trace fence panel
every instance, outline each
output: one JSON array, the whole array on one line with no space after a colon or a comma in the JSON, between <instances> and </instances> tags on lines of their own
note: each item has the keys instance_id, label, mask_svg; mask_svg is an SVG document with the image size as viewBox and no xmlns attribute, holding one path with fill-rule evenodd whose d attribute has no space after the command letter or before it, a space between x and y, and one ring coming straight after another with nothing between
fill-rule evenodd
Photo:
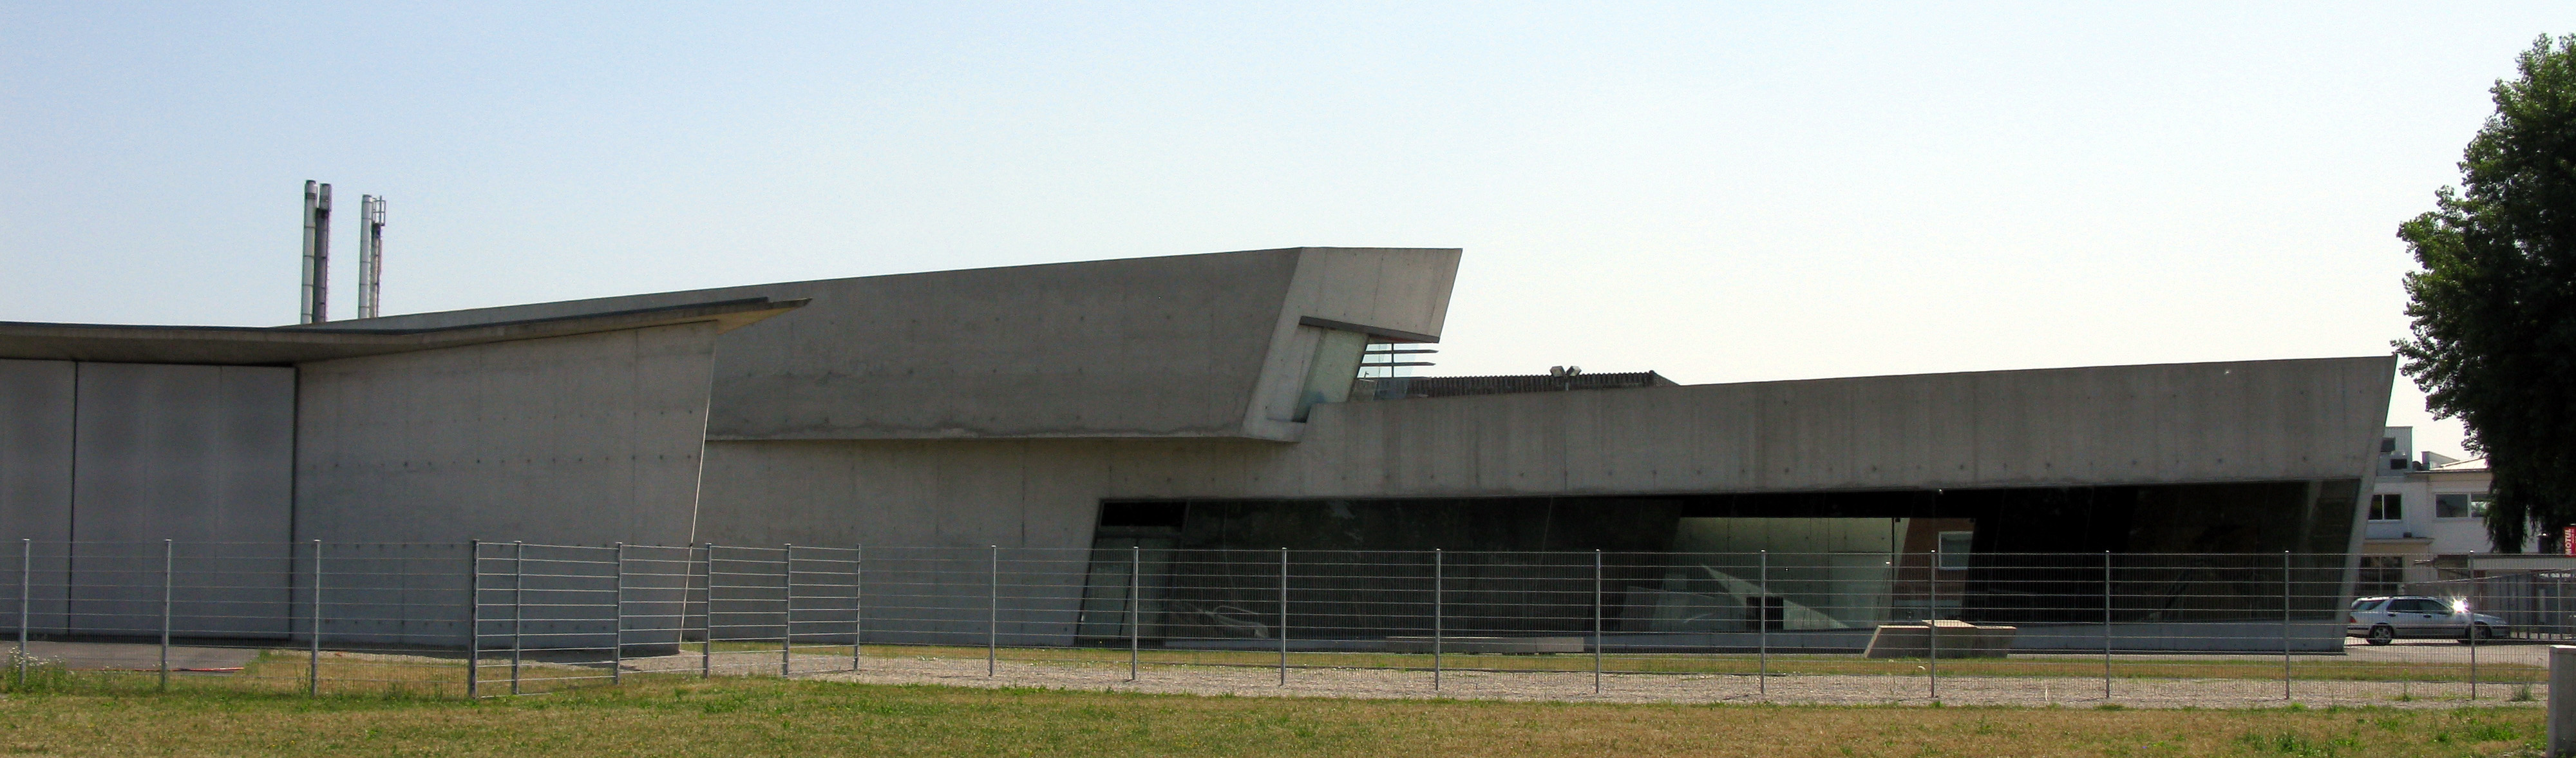
<instances>
[{"instance_id":1,"label":"fence panel","mask_svg":"<svg viewBox=\"0 0 2576 758\"><path fill-rule=\"evenodd\" d=\"M1080 686L1144 679L1337 688L1360 672L1400 672L1427 689L1511 686L1548 692L1805 699L1987 698L2038 690L2052 702L2077 696L2149 701L2192 688L2236 698L2530 697L2541 676L2540 643L2569 640L2576 571L2493 572L2405 586L2428 611L2401 618L2384 599L2355 603L2353 557L2337 554L1670 553L1195 549L1145 538L1090 549L864 546L20 542L0 589L14 652L8 686L25 686L18 670L68 668L116 686L243 686L316 693L398 691L480 696L535 693L649 677L850 675L904 682L975 674ZM2395 639L2372 645L2360 637L2385 626Z\"/></svg>"}]
</instances>

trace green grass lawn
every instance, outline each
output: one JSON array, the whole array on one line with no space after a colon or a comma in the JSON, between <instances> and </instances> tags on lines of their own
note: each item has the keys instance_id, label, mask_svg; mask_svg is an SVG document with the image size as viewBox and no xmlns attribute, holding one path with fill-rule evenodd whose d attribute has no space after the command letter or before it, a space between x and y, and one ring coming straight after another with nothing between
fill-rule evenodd
<instances>
[{"instance_id":1,"label":"green grass lawn","mask_svg":"<svg viewBox=\"0 0 2576 758\"><path fill-rule=\"evenodd\" d=\"M2471 756L2534 755L2544 728L2537 708L2189 710L1629 705L1210 697L869 685L770 678L731 678L701 682L664 679L473 702L395 694L306 697L284 693L186 687L168 693L62 694L31 687L0 699L0 755L101 755L694 756L841 755L1004 756L1720 756Z\"/></svg>"}]
</instances>

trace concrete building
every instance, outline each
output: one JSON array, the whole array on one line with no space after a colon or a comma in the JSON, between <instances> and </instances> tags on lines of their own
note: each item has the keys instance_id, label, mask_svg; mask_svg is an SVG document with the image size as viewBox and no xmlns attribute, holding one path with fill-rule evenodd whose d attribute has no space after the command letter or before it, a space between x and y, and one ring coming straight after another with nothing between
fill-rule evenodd
<instances>
[{"instance_id":1,"label":"concrete building","mask_svg":"<svg viewBox=\"0 0 2576 758\"><path fill-rule=\"evenodd\" d=\"M1743 607L1780 607L1790 628L1857 630L1894 617L1940 615L2040 624L2106 587L2077 577L2037 592L1979 593L1976 572L2097 566L2102 554L2295 552L2321 579L2306 593L2322 647L2357 552L2394 370L2390 356L2009 371L1680 386L1647 373L1583 388L1496 379L1416 392L1356 380L1368 345L1438 343L1460 255L1456 249L1294 248L757 285L256 329L2 324L0 335L0 538L152 540L777 544L1154 551L1163 577L1181 576L1184 552L1288 548L1393 557L1415 551L1609 551L1623 630L1723 634L1747 629ZM1125 607L1124 574L1075 559L1035 586L1015 641L1052 643L1124 633L1116 616L1078 610ZM1231 578L1212 574L1162 589L1154 628L1174 636L1221 637ZM981 607L982 579L925 577L919 633ZM1748 597L1740 555L1762 550L1813 556L1772 570L1807 577L1811 593ZM1363 636L1409 632L1414 622L1321 603L1301 625ZM1554 618L1519 610L1557 601L1520 598L1481 609L1499 632L1549 631ZM2143 623L2238 619L2250 610L2222 601L2129 613ZM1572 570L1541 561L1480 579L1498 588ZM420 608L413 641L453 639L453 617Z\"/></svg>"}]
</instances>

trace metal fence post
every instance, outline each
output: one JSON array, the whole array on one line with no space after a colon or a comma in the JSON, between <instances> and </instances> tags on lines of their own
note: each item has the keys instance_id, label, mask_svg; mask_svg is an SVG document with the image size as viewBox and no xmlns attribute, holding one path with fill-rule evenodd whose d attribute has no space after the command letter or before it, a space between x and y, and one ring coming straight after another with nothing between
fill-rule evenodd
<instances>
[{"instance_id":1,"label":"metal fence post","mask_svg":"<svg viewBox=\"0 0 2576 758\"><path fill-rule=\"evenodd\" d=\"M1938 637L1940 628L1938 624L1938 586L1942 564L1942 552L1936 540L1931 556L1932 560L1927 575L1927 610L1925 624L1927 632L1927 655L1929 678L1929 692L1931 699L1938 701L1938 660L1939 656Z\"/></svg>"},{"instance_id":2,"label":"metal fence post","mask_svg":"<svg viewBox=\"0 0 2576 758\"><path fill-rule=\"evenodd\" d=\"M861 669L864 629L864 544L853 546L853 590L854 612L851 669L854 673Z\"/></svg>"},{"instance_id":3,"label":"metal fence post","mask_svg":"<svg viewBox=\"0 0 2576 758\"><path fill-rule=\"evenodd\" d=\"M322 630L322 579L323 575L322 560L322 541L316 538L313 542L313 559L311 597L311 612L308 666L308 696L318 696L319 664Z\"/></svg>"},{"instance_id":4,"label":"metal fence post","mask_svg":"<svg viewBox=\"0 0 2576 758\"><path fill-rule=\"evenodd\" d=\"M864 544L854 544L850 549L850 670L858 670L858 647L868 644L868 547Z\"/></svg>"},{"instance_id":5,"label":"metal fence post","mask_svg":"<svg viewBox=\"0 0 2576 758\"><path fill-rule=\"evenodd\" d=\"M2103 692L2106 703L2112 696L2112 656L2113 646L2112 631L2113 575L2111 551L2105 550L2103 554L2102 631L2103 667Z\"/></svg>"},{"instance_id":6,"label":"metal fence post","mask_svg":"<svg viewBox=\"0 0 2576 758\"><path fill-rule=\"evenodd\" d=\"M793 611L795 586L794 581L794 547L791 543L784 545L784 556L782 565L784 588L782 596L782 639L780 671L782 677L790 676L792 661L793 627Z\"/></svg>"},{"instance_id":7,"label":"metal fence post","mask_svg":"<svg viewBox=\"0 0 2576 758\"><path fill-rule=\"evenodd\" d=\"M1131 564L1129 593L1127 597L1128 622L1130 649L1130 674L1128 681L1137 681L1140 652L1140 629L1141 617L1139 592L1141 585L1141 544L1131 547Z\"/></svg>"},{"instance_id":8,"label":"metal fence post","mask_svg":"<svg viewBox=\"0 0 2576 758\"><path fill-rule=\"evenodd\" d=\"M1757 693L1767 696L1768 660L1768 634L1770 622L1771 597L1768 592L1768 550L1759 551L1759 563L1758 576L1759 608L1757 616L1757 637L1759 648Z\"/></svg>"},{"instance_id":9,"label":"metal fence post","mask_svg":"<svg viewBox=\"0 0 2576 758\"><path fill-rule=\"evenodd\" d=\"M999 590L998 568L999 556L998 545L990 545L990 561L988 567L988 594L987 649L988 677L996 676L997 672L997 649Z\"/></svg>"},{"instance_id":10,"label":"metal fence post","mask_svg":"<svg viewBox=\"0 0 2576 758\"><path fill-rule=\"evenodd\" d=\"M1603 552L1596 548L1594 557L1593 586L1593 638L1592 642L1593 692L1598 695L1602 689L1603 599Z\"/></svg>"},{"instance_id":11,"label":"metal fence post","mask_svg":"<svg viewBox=\"0 0 2576 758\"><path fill-rule=\"evenodd\" d=\"M2467 618L2466 634L2469 651L2468 681L2469 685L2469 699L2473 701L2478 699L2478 660L2477 655L2478 627L2474 610L2477 605L2472 601L2464 601L2460 610ZM2484 596L2481 587L2475 596Z\"/></svg>"},{"instance_id":12,"label":"metal fence post","mask_svg":"<svg viewBox=\"0 0 2576 758\"><path fill-rule=\"evenodd\" d=\"M701 607L701 679L711 678L713 635L712 610L714 585L712 566L716 543L705 543L703 557L699 562L700 571L703 576Z\"/></svg>"},{"instance_id":13,"label":"metal fence post","mask_svg":"<svg viewBox=\"0 0 2576 758\"><path fill-rule=\"evenodd\" d=\"M513 541L513 571L510 682L511 695L521 695L521 682L524 610L524 569L523 565L524 545L522 541Z\"/></svg>"},{"instance_id":14,"label":"metal fence post","mask_svg":"<svg viewBox=\"0 0 2576 758\"><path fill-rule=\"evenodd\" d=\"M466 694L469 699L479 698L480 620L480 540L470 540L468 562L467 671Z\"/></svg>"},{"instance_id":15,"label":"metal fence post","mask_svg":"<svg viewBox=\"0 0 2576 758\"><path fill-rule=\"evenodd\" d=\"M2293 699L2292 686L2293 679L2292 662L2291 624L2291 551L2285 549L2282 553L2282 596L2283 602L2281 632L2282 651L2284 671L2284 700Z\"/></svg>"},{"instance_id":16,"label":"metal fence post","mask_svg":"<svg viewBox=\"0 0 2576 758\"><path fill-rule=\"evenodd\" d=\"M611 673L612 685L622 684L623 652L623 614L626 544L618 541L614 546L614 576L612 608L612 662Z\"/></svg>"},{"instance_id":17,"label":"metal fence post","mask_svg":"<svg viewBox=\"0 0 2576 758\"><path fill-rule=\"evenodd\" d=\"M161 605L158 688L166 691L170 674L169 654L172 620L172 599L174 540L165 539L164 562L161 574L163 595Z\"/></svg>"},{"instance_id":18,"label":"metal fence post","mask_svg":"<svg viewBox=\"0 0 2576 758\"><path fill-rule=\"evenodd\" d=\"M1444 552L1435 547L1433 612L1435 625L1434 634L1434 686L1435 692L1441 688L1442 683L1445 624L1443 613Z\"/></svg>"},{"instance_id":19,"label":"metal fence post","mask_svg":"<svg viewBox=\"0 0 2576 758\"><path fill-rule=\"evenodd\" d=\"M16 685L25 685L28 649L31 597L32 539L22 539L22 558L20 570L21 579L19 597L18 629L15 667Z\"/></svg>"},{"instance_id":20,"label":"metal fence post","mask_svg":"<svg viewBox=\"0 0 2576 758\"><path fill-rule=\"evenodd\" d=\"M1288 549L1280 546L1280 686L1288 686Z\"/></svg>"}]
</instances>

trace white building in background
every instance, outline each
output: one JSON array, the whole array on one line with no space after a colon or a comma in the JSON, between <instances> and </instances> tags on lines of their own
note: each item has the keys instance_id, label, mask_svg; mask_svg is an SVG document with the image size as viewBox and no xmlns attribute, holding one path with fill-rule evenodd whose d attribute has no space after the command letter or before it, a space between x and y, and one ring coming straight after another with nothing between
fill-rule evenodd
<instances>
[{"instance_id":1,"label":"white building in background","mask_svg":"<svg viewBox=\"0 0 2576 758\"><path fill-rule=\"evenodd\" d=\"M2380 445L2380 460L2371 498L2365 503L2365 526L2357 594L2396 594L2404 583L2440 579L2433 565L2435 557L2496 553L2483 520L2490 500L2491 476L2483 458L2460 460L2435 452L2414 450L2411 427L2388 427ZM2522 550L2537 553L2541 541L2537 535Z\"/></svg>"}]
</instances>

